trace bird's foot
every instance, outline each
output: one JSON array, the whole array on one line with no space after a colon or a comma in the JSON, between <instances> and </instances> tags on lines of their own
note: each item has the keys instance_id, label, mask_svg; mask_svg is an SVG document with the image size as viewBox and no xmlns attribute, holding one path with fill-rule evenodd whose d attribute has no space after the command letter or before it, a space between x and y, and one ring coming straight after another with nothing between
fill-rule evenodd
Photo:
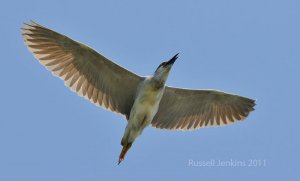
<instances>
[{"instance_id":1,"label":"bird's foot","mask_svg":"<svg viewBox=\"0 0 300 181\"><path fill-rule=\"evenodd\" d=\"M123 158L119 158L118 162L118 166L124 159L125 158L121 159Z\"/></svg>"},{"instance_id":2,"label":"bird's foot","mask_svg":"<svg viewBox=\"0 0 300 181\"><path fill-rule=\"evenodd\" d=\"M130 148L132 144L133 143L127 143L129 144L124 144L123 148L120 154L118 162L118 165L123 161L127 152Z\"/></svg>"}]
</instances>

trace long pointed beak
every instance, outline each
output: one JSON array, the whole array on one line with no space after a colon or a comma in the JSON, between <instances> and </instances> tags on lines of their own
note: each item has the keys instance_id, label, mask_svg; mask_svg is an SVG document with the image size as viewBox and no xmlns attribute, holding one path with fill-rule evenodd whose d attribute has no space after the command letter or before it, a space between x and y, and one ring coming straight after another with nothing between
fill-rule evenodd
<instances>
[{"instance_id":1,"label":"long pointed beak","mask_svg":"<svg viewBox=\"0 0 300 181\"><path fill-rule=\"evenodd\" d=\"M167 63L166 65L173 64L174 64L174 63L178 57L178 54L180 53L178 53L172 57Z\"/></svg>"}]
</instances>

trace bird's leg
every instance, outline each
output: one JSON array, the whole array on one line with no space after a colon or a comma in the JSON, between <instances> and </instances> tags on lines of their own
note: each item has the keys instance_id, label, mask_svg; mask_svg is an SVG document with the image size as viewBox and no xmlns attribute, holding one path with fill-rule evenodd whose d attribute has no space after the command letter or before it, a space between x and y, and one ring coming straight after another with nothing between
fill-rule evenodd
<instances>
[{"instance_id":1,"label":"bird's leg","mask_svg":"<svg viewBox=\"0 0 300 181\"><path fill-rule=\"evenodd\" d=\"M123 145L123 148L120 154L118 162L118 165L123 161L127 152L130 148L132 145L132 143L126 143L121 145Z\"/></svg>"},{"instance_id":2,"label":"bird's leg","mask_svg":"<svg viewBox=\"0 0 300 181\"><path fill-rule=\"evenodd\" d=\"M127 152L131 147L136 138L140 135L143 128L137 124L136 126L136 122L132 121L132 122L129 121L128 125L126 127L125 132L122 139L121 144L123 147L123 148L120 154L118 164L120 164L124 159Z\"/></svg>"}]
</instances>

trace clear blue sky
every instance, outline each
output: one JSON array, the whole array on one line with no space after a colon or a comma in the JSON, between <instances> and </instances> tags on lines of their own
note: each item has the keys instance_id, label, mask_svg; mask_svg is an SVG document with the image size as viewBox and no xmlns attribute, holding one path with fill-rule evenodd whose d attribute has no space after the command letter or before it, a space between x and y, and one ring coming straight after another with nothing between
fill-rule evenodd
<instances>
[{"instance_id":1,"label":"clear blue sky","mask_svg":"<svg viewBox=\"0 0 300 181\"><path fill-rule=\"evenodd\" d=\"M143 2L136 0L128 2L122 1L65 1L55 0L43 1L35 0L17 1L12 0L1 3L0 11L1 29L1 51L0 138L0 181L57 181L140 180L164 179L173 180L295 180L299 179L299 132L300 122L299 118L300 66L300 1L259 0L245 1L234 0L190 1L153 1ZM172 131L164 131L149 127L135 143L122 164L117 167L117 160L121 150L120 141L127 122L118 115L99 108L70 91L61 80L55 77L37 62L23 44L19 28L30 19L87 44L121 65L141 75L150 75L161 62L180 52L180 57L174 66L167 82L168 85L191 88L218 89L257 99L256 109L246 121L226 127L200 129L192 132ZM214 160L231 161L266 160L266 165L258 167L241 166L229 167L189 166L189 161L205 161Z\"/></svg>"}]
</instances>

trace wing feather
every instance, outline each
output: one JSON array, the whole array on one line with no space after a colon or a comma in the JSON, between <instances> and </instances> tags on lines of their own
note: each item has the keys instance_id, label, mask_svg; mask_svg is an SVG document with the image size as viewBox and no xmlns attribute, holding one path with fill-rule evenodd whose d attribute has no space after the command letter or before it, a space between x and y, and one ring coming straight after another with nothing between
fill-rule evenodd
<instances>
[{"instance_id":1,"label":"wing feather","mask_svg":"<svg viewBox=\"0 0 300 181\"><path fill-rule=\"evenodd\" d=\"M189 130L196 129L202 127L214 126L218 126L230 124L244 119L248 116L250 112L254 110L255 102L254 100L248 98L219 91L213 90L193 90L169 87L167 85L162 99L160 103L159 109L157 113L152 122L152 126L163 129L178 130Z\"/></svg>"},{"instance_id":2,"label":"wing feather","mask_svg":"<svg viewBox=\"0 0 300 181\"><path fill-rule=\"evenodd\" d=\"M68 87L79 95L84 97L97 105L118 113L125 115L128 118L133 104L137 87L143 78L125 69L109 60L91 48L54 31L33 22L30 24L24 24L24 28L22 28L23 34L22 34L25 44L31 52L39 61L43 65L55 75L64 80L66 86Z\"/></svg>"}]
</instances>

